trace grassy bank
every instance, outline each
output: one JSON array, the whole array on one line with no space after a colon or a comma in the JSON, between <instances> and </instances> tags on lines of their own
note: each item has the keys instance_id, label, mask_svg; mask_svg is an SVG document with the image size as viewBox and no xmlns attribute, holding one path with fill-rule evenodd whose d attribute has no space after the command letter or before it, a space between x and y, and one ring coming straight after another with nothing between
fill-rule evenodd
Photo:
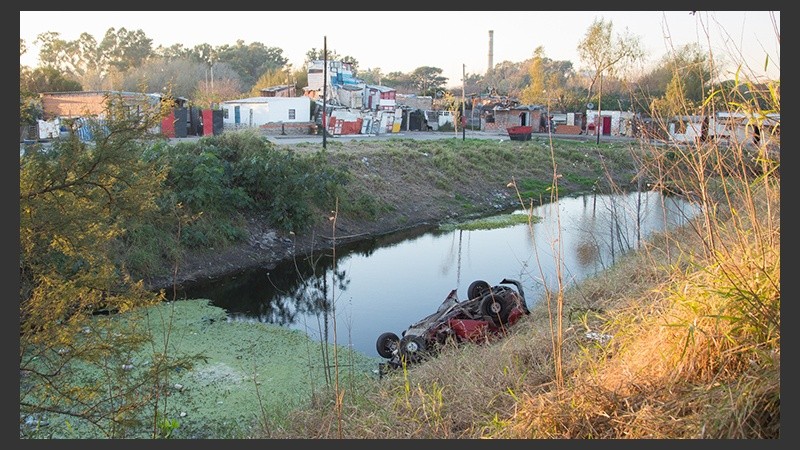
<instances>
[{"instance_id":1,"label":"grassy bank","mask_svg":"<svg viewBox=\"0 0 800 450\"><path fill-rule=\"evenodd\" d=\"M774 161L762 160L757 175L744 168L741 149L707 149L738 162L725 167L725 176L714 176L702 186L696 179L672 178L685 189L699 194L705 213L685 227L653 238L643 249L627 255L611 269L570 289L547 292L536 308L501 341L444 349L437 358L402 370L366 389L363 395L347 395L295 411L287 428L265 428L260 437L359 438L407 439L412 438L617 439L774 439L780 437L780 182ZM684 159L685 168L696 163Z\"/></svg>"},{"instance_id":2,"label":"grassy bank","mask_svg":"<svg viewBox=\"0 0 800 450\"><path fill-rule=\"evenodd\" d=\"M778 438L780 431L780 161L759 149L714 145L624 148L571 143L522 142L494 148L483 142L418 144L390 140L384 150L371 144L306 155L301 147L282 153L247 140L250 150L283 168L283 174L303 174L290 164L318 163L315 174L343 174L341 189L328 191L324 199L341 198L341 210L326 209L322 229L351 234L389 231L420 220L462 218L515 203L520 206L584 190L623 190L633 185L673 191L696 200L704 213L683 228L657 237L601 275L572 288L547 291L535 309L502 340L442 349L437 358L396 372L379 380L372 376L373 361L309 341L304 335L257 323L230 323L221 311L199 301L171 302L134 309L121 297L120 313L52 324L44 319L36 323L53 329L51 336L31 332L23 349L20 425L24 437L283 438L580 438ZM109 296L96 295L90 278L83 290L56 283L62 299L85 295L87 311L98 311L94 301L108 302ZM294 210L315 217L328 204L314 205L307 195L292 197ZM230 219L218 205L204 211L204 227ZM194 155L216 166L212 149ZM228 195L242 195L247 191L223 184ZM189 229L178 227L174 243L179 243ZM215 227L193 229L191 237L202 243L200 232ZM242 172L255 184L261 172ZM198 196L213 205L225 199ZM180 257L174 261L176 269L187 262ZM267 195L263 185L251 192ZM302 187L301 178L287 184Z\"/></svg>"}]
</instances>

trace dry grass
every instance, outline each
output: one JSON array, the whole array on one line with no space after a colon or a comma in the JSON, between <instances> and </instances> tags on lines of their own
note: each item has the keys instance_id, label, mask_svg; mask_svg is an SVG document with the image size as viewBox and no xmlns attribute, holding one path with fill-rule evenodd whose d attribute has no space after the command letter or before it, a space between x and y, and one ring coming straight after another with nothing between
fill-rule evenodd
<instances>
[{"instance_id":1,"label":"dry grass","mask_svg":"<svg viewBox=\"0 0 800 450\"><path fill-rule=\"evenodd\" d=\"M572 439L780 438L780 179L778 170L751 176L752 162L739 160L724 168L726 176L713 175L702 185L695 184L705 213L683 228L657 236L599 276L563 292L562 372L565 386L558 387L550 312L542 301L501 340L444 349L438 357L389 376L358 393L349 392L344 401L342 436L336 432L333 403L321 400L311 408L297 413L271 437L416 439L427 438L462 439L471 438Z\"/></svg>"},{"instance_id":2,"label":"dry grass","mask_svg":"<svg viewBox=\"0 0 800 450\"><path fill-rule=\"evenodd\" d=\"M571 287L547 293L546 301L531 300L535 307L500 340L445 349L435 358L402 370L344 398L343 434L332 433L333 402L322 399L311 408L296 412L273 437L414 439L426 438L455 439L477 438L528 439L778 439L780 433L780 135L776 134L757 142L718 142L704 139L694 143L653 145L643 140L637 152L631 152L640 177L650 188L675 193L693 200L702 212L683 227L654 237L598 276ZM780 112L780 85L770 87L767 99L740 98L741 92L754 92L756 87L741 83L727 92L712 91L701 105L680 104L683 114L713 113L715 104L746 113L751 128L773 112ZM558 192L559 173L553 172L553 192Z\"/></svg>"}]
</instances>

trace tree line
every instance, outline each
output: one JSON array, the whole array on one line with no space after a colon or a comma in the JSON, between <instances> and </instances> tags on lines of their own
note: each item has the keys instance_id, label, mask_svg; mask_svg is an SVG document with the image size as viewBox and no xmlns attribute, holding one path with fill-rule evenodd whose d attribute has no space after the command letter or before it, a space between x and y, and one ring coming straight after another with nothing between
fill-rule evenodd
<instances>
[{"instance_id":1,"label":"tree line","mask_svg":"<svg viewBox=\"0 0 800 450\"><path fill-rule=\"evenodd\" d=\"M205 43L189 48L177 43L169 47L155 46L142 30L109 28L99 43L91 34L83 33L75 41L64 40L57 31L39 34L35 41L39 46L39 65L34 68L20 65L20 99L21 123L29 122L42 113L37 109L36 94L43 92L93 90L119 90L141 92L158 92L189 99L196 107L209 108L223 101L246 96L258 96L261 89L278 85L293 85L298 91L307 85L306 63L323 58L323 50L314 48L307 51L303 67L292 67L281 48L258 42L246 43L242 40L215 47ZM666 117L679 114L692 114L705 105L710 93L721 90L726 91L742 84L732 80L720 82L708 51L696 44L687 44L666 55L646 72L635 70L646 58L638 36L615 33L611 21L596 19L577 46L583 69L577 69L572 61L550 59L543 46L536 47L531 58L518 62L502 61L482 74L466 74L463 80L464 90L468 95L488 94L518 99L522 104L546 104L551 111L572 112L585 111L589 102L605 109L636 111ZM369 84L378 84L396 89L398 93L460 98L461 88L447 90L448 78L443 76L441 67L421 66L408 73L398 72L383 73L380 68L361 69L355 57L328 50L327 59L349 63L358 77ZM20 39L20 56L28 51L25 40Z\"/></svg>"}]
</instances>

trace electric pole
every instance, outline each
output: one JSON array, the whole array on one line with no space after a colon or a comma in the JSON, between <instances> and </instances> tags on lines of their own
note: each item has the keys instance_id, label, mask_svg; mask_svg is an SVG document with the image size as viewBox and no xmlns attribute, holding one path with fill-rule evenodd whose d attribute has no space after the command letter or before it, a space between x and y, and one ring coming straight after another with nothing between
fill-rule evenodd
<instances>
[{"instance_id":1,"label":"electric pole","mask_svg":"<svg viewBox=\"0 0 800 450\"><path fill-rule=\"evenodd\" d=\"M327 38L328 37L324 36L323 53L323 65L324 63L323 72L323 108L322 115L323 149L326 149L326 138L327 134L326 119L326 109L327 87Z\"/></svg>"},{"instance_id":2,"label":"electric pole","mask_svg":"<svg viewBox=\"0 0 800 450\"><path fill-rule=\"evenodd\" d=\"M465 64L462 64L462 112L461 116L462 126L462 141L466 140L465 139L466 124L465 107Z\"/></svg>"},{"instance_id":3,"label":"electric pole","mask_svg":"<svg viewBox=\"0 0 800 450\"><path fill-rule=\"evenodd\" d=\"M596 145L599 145L600 141L600 137L601 129L603 123L601 113L602 85L603 87L603 73L601 70L600 75L600 80L598 98L598 112L597 125L595 130L596 134Z\"/></svg>"}]
</instances>

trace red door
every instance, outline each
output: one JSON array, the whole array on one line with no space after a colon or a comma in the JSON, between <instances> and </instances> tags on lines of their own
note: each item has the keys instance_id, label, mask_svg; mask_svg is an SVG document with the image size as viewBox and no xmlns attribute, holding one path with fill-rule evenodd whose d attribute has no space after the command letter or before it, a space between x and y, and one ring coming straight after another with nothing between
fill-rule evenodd
<instances>
[{"instance_id":1,"label":"red door","mask_svg":"<svg viewBox=\"0 0 800 450\"><path fill-rule=\"evenodd\" d=\"M162 120L161 125L161 131L163 135L169 138L175 138L175 116L174 111L170 111Z\"/></svg>"},{"instance_id":2,"label":"red door","mask_svg":"<svg viewBox=\"0 0 800 450\"><path fill-rule=\"evenodd\" d=\"M611 117L609 116L603 116L602 135L610 135L611 133Z\"/></svg>"}]
</instances>

